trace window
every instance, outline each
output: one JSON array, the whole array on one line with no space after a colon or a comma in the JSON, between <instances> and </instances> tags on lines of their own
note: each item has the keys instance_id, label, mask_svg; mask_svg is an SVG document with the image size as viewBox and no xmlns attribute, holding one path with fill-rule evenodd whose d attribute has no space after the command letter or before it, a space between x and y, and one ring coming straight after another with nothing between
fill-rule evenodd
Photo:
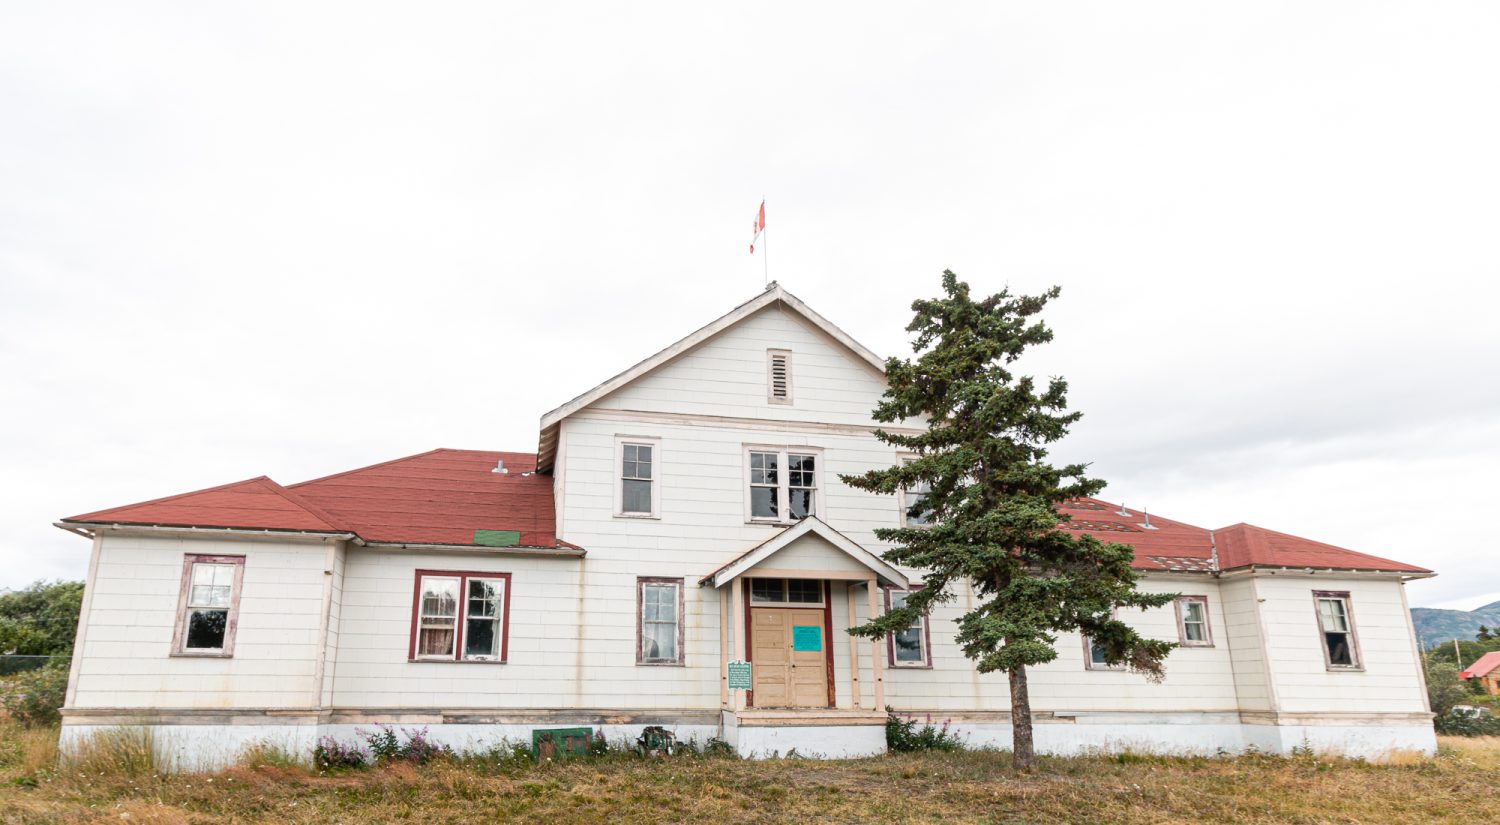
<instances>
[{"instance_id":1,"label":"window","mask_svg":"<svg viewBox=\"0 0 1500 825\"><path fill-rule=\"evenodd\" d=\"M932 512L925 505L926 499L930 491L930 485L925 481L918 481L912 486L901 491L899 495L902 517L902 525L908 527L923 526L931 523ZM909 458L904 458L903 463L908 464L915 459Z\"/></svg>"},{"instance_id":2,"label":"window","mask_svg":"<svg viewBox=\"0 0 1500 825\"><path fill-rule=\"evenodd\" d=\"M1318 622L1323 644L1325 664L1329 670L1362 670L1355 627L1353 619L1349 592L1314 591Z\"/></svg>"},{"instance_id":3,"label":"window","mask_svg":"<svg viewBox=\"0 0 1500 825\"><path fill-rule=\"evenodd\" d=\"M783 604L821 606L824 600L823 584L822 580L806 579L754 578L750 581L751 599L752 604Z\"/></svg>"},{"instance_id":4,"label":"window","mask_svg":"<svg viewBox=\"0 0 1500 825\"><path fill-rule=\"evenodd\" d=\"M415 661L505 662L507 653L507 644L510 573L418 570L416 574L409 659Z\"/></svg>"},{"instance_id":5,"label":"window","mask_svg":"<svg viewBox=\"0 0 1500 825\"><path fill-rule=\"evenodd\" d=\"M818 452L805 448L791 450L774 448L749 448L747 452L747 520L786 523L800 520L817 514L819 505L819 466L821 457Z\"/></svg>"},{"instance_id":6,"label":"window","mask_svg":"<svg viewBox=\"0 0 1500 825\"><path fill-rule=\"evenodd\" d=\"M1103 648L1094 644L1091 638L1085 636L1083 639L1085 648L1086 668L1092 670L1118 670L1123 669L1123 665L1112 665L1108 663Z\"/></svg>"},{"instance_id":7,"label":"window","mask_svg":"<svg viewBox=\"0 0 1500 825\"><path fill-rule=\"evenodd\" d=\"M190 555L185 556L172 651L172 655L232 657L245 558L241 556Z\"/></svg>"},{"instance_id":8,"label":"window","mask_svg":"<svg viewBox=\"0 0 1500 825\"><path fill-rule=\"evenodd\" d=\"M658 460L659 456L658 439L620 436L616 440L617 472L616 515L624 517L650 518L659 516L657 497Z\"/></svg>"},{"instance_id":9,"label":"window","mask_svg":"<svg viewBox=\"0 0 1500 825\"><path fill-rule=\"evenodd\" d=\"M782 349L769 349L767 353L768 402L773 404L790 405L792 400L791 351Z\"/></svg>"},{"instance_id":10,"label":"window","mask_svg":"<svg viewBox=\"0 0 1500 825\"><path fill-rule=\"evenodd\" d=\"M1179 633L1179 644L1184 647L1212 647L1213 643L1209 623L1206 596L1181 596L1175 602L1176 615Z\"/></svg>"},{"instance_id":11,"label":"window","mask_svg":"<svg viewBox=\"0 0 1500 825\"><path fill-rule=\"evenodd\" d=\"M912 624L905 630L890 635L888 649L890 663L893 667L928 668L932 666L930 656L930 633L928 618L925 614L913 620ZM910 592L887 588L886 593L887 610L903 607Z\"/></svg>"},{"instance_id":12,"label":"window","mask_svg":"<svg viewBox=\"0 0 1500 825\"><path fill-rule=\"evenodd\" d=\"M638 605L637 664L683 665L683 626L682 622L683 592L681 579L643 577L638 579Z\"/></svg>"}]
</instances>

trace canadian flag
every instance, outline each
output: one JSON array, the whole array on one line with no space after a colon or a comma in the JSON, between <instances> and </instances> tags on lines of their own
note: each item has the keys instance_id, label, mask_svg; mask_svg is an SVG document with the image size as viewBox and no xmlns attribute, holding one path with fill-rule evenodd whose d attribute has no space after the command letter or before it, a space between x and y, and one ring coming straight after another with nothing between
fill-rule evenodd
<instances>
[{"instance_id":1,"label":"canadian flag","mask_svg":"<svg viewBox=\"0 0 1500 825\"><path fill-rule=\"evenodd\" d=\"M750 253L753 254L755 250L755 241L759 239L765 228L765 202L763 201L753 222L753 235L750 247Z\"/></svg>"}]
</instances>

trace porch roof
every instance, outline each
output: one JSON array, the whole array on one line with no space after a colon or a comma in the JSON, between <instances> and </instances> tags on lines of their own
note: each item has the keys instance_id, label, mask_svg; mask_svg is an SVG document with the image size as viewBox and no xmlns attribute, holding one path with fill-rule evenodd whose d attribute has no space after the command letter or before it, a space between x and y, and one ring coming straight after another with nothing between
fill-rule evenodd
<instances>
[{"instance_id":1,"label":"porch roof","mask_svg":"<svg viewBox=\"0 0 1500 825\"><path fill-rule=\"evenodd\" d=\"M808 517L754 546L701 579L700 586L721 587L755 567L808 534L818 536L871 572L872 577L889 586L905 589L909 588L909 581L903 573L816 517Z\"/></svg>"}]
</instances>

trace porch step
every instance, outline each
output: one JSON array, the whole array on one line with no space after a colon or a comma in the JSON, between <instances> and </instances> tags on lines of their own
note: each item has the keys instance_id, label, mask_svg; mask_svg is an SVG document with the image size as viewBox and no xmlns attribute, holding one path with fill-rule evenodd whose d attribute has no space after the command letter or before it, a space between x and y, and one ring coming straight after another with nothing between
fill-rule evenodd
<instances>
[{"instance_id":1,"label":"porch step","mask_svg":"<svg viewBox=\"0 0 1500 825\"><path fill-rule=\"evenodd\" d=\"M780 709L752 709L737 711L726 711L731 723L743 727L778 726L856 726L883 725L886 720L886 713L870 710L851 710L820 708Z\"/></svg>"}]
</instances>

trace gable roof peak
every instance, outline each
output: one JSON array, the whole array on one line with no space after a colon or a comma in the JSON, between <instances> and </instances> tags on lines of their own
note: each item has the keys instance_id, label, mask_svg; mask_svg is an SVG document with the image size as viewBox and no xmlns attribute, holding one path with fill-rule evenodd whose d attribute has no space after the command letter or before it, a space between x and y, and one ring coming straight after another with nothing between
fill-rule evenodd
<instances>
[{"instance_id":1,"label":"gable roof peak","mask_svg":"<svg viewBox=\"0 0 1500 825\"><path fill-rule=\"evenodd\" d=\"M761 310L774 305L791 310L852 353L861 361L883 376L885 367L884 360L815 311L777 282L772 281L759 293L703 327L543 415L541 419L536 470L543 472L550 470L556 451L558 428L562 420L682 355Z\"/></svg>"}]
</instances>

